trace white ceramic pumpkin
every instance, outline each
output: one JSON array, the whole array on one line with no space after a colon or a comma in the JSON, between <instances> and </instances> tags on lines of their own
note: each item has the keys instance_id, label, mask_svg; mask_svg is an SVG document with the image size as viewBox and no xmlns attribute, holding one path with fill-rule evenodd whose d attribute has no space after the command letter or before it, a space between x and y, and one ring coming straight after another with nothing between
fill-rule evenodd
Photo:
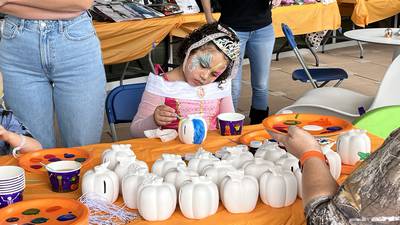
<instances>
[{"instance_id":1,"label":"white ceramic pumpkin","mask_svg":"<svg viewBox=\"0 0 400 225\"><path fill-rule=\"evenodd\" d=\"M340 155L336 152L335 152L330 148L335 144L333 143L325 145L324 145L321 147L322 151L326 158L328 162L331 174L335 180L339 178L340 177L342 164Z\"/></svg>"},{"instance_id":2,"label":"white ceramic pumpkin","mask_svg":"<svg viewBox=\"0 0 400 225\"><path fill-rule=\"evenodd\" d=\"M254 210L256 206L258 200L259 190L258 182L256 178L248 175L244 175L244 170L237 170L239 171L230 172L222 179L220 187L220 197L222 202L227 210L232 213L248 213Z\"/></svg>"},{"instance_id":3,"label":"white ceramic pumpkin","mask_svg":"<svg viewBox=\"0 0 400 225\"><path fill-rule=\"evenodd\" d=\"M245 175L249 175L254 177L258 180L260 176L269 169L275 167L275 165L273 162L259 158L254 158L253 160L246 162L243 166L244 173Z\"/></svg>"},{"instance_id":4,"label":"white ceramic pumpkin","mask_svg":"<svg viewBox=\"0 0 400 225\"><path fill-rule=\"evenodd\" d=\"M175 210L177 201L177 196L175 188L171 183L163 182L163 178L159 177L149 177L149 179L145 179L139 187L137 195L137 207L140 214L145 220L152 221L162 221L168 219L172 215Z\"/></svg>"},{"instance_id":5,"label":"white ceramic pumpkin","mask_svg":"<svg viewBox=\"0 0 400 225\"><path fill-rule=\"evenodd\" d=\"M114 170L116 165L117 165L117 157L122 157L135 156L134 152L132 151L131 146L130 144L112 144L110 149L105 150L102 154L102 161L104 164L107 160L108 161L110 162L108 168L112 170Z\"/></svg>"},{"instance_id":6,"label":"white ceramic pumpkin","mask_svg":"<svg viewBox=\"0 0 400 225\"><path fill-rule=\"evenodd\" d=\"M179 204L182 214L186 217L192 219L201 219L207 217L216 213L218 208L219 202L219 198L218 189L215 183L212 182L209 178L202 176L198 177L192 177L191 182L188 182L182 185L179 192Z\"/></svg>"},{"instance_id":7,"label":"white ceramic pumpkin","mask_svg":"<svg viewBox=\"0 0 400 225\"><path fill-rule=\"evenodd\" d=\"M106 163L96 166L91 170L87 171L84 175L82 179L82 194L90 193L94 193L100 196L100 197L108 202L112 203L116 201L118 197L119 191L119 183L118 176L113 171L108 169L109 163L110 162L106 162Z\"/></svg>"},{"instance_id":8,"label":"white ceramic pumpkin","mask_svg":"<svg viewBox=\"0 0 400 225\"><path fill-rule=\"evenodd\" d=\"M192 177L196 177L200 175L196 172L196 171L181 165L175 169L171 170L166 173L164 178L165 182L166 182L170 183L174 185L178 192L182 184L186 182L191 180Z\"/></svg>"},{"instance_id":9,"label":"white ceramic pumpkin","mask_svg":"<svg viewBox=\"0 0 400 225\"><path fill-rule=\"evenodd\" d=\"M261 158L274 162L286 154L286 151L279 147L277 142L270 142L269 143L264 145L257 150L255 154L256 159L257 158Z\"/></svg>"},{"instance_id":10,"label":"white ceramic pumpkin","mask_svg":"<svg viewBox=\"0 0 400 225\"><path fill-rule=\"evenodd\" d=\"M239 145L240 146L230 147L225 147L225 153L223 154L221 159L230 162L233 166L234 167L238 169L242 167L245 162L250 161L254 159L254 157L252 153L246 150L241 146Z\"/></svg>"},{"instance_id":11,"label":"white ceramic pumpkin","mask_svg":"<svg viewBox=\"0 0 400 225\"><path fill-rule=\"evenodd\" d=\"M132 164L129 165L127 174L132 173L133 173L138 170L144 170L148 172L149 172L149 169L147 163L143 161L139 160L135 160Z\"/></svg>"},{"instance_id":12,"label":"white ceramic pumpkin","mask_svg":"<svg viewBox=\"0 0 400 225\"><path fill-rule=\"evenodd\" d=\"M178 128L179 139L184 143L187 144L200 144L206 139L208 126L205 120L199 115L189 115L188 117L180 120Z\"/></svg>"},{"instance_id":13,"label":"white ceramic pumpkin","mask_svg":"<svg viewBox=\"0 0 400 225\"><path fill-rule=\"evenodd\" d=\"M343 163L350 165L355 165L360 159L359 153L371 153L371 141L365 130L352 130L342 134L338 138L337 145L337 151L340 156Z\"/></svg>"},{"instance_id":14,"label":"white ceramic pumpkin","mask_svg":"<svg viewBox=\"0 0 400 225\"><path fill-rule=\"evenodd\" d=\"M177 168L179 165L184 166L186 166L185 162L182 159L180 155L170 154L162 154L161 158L156 160L154 163L152 167L152 172L157 175L163 177L164 177L166 173L170 170Z\"/></svg>"},{"instance_id":15,"label":"white ceramic pumpkin","mask_svg":"<svg viewBox=\"0 0 400 225\"><path fill-rule=\"evenodd\" d=\"M299 168L299 161L296 157L289 153L283 154L280 158L275 161L275 164L283 168L284 169L292 171L297 170L295 169Z\"/></svg>"},{"instance_id":16,"label":"white ceramic pumpkin","mask_svg":"<svg viewBox=\"0 0 400 225\"><path fill-rule=\"evenodd\" d=\"M149 172L144 168L139 168L138 170L130 172L126 175L123 177L121 186L123 199L128 208L135 209L137 208L137 195L139 186L143 183L144 179L149 179L148 176L155 176L157 175L147 173Z\"/></svg>"},{"instance_id":17,"label":"white ceramic pumpkin","mask_svg":"<svg viewBox=\"0 0 400 225\"><path fill-rule=\"evenodd\" d=\"M188 164L188 168L189 168L198 172L199 173L201 173L205 167L211 165L215 162L219 161L220 160L216 157L211 154L213 153L208 152L201 148L193 155L193 157L189 160Z\"/></svg>"},{"instance_id":18,"label":"white ceramic pumpkin","mask_svg":"<svg viewBox=\"0 0 400 225\"><path fill-rule=\"evenodd\" d=\"M136 156L131 156L123 157L119 156L115 159L117 159L117 164L114 170L114 171L117 175L120 181L121 184L122 182L122 178L128 173L129 169L129 167L133 164L135 164L140 167L145 168L148 170L147 164L144 161L136 160Z\"/></svg>"},{"instance_id":19,"label":"white ceramic pumpkin","mask_svg":"<svg viewBox=\"0 0 400 225\"><path fill-rule=\"evenodd\" d=\"M297 196L300 198L304 197L303 196L302 179L302 172L300 168L296 168L293 172L294 176L295 175L297 182Z\"/></svg>"},{"instance_id":20,"label":"white ceramic pumpkin","mask_svg":"<svg viewBox=\"0 0 400 225\"><path fill-rule=\"evenodd\" d=\"M219 185L222 180L227 174L229 171L233 171L237 170L232 166L233 165L225 160L220 160L222 161L215 162L213 165L205 167L202 173L202 175L203 175L210 178L213 182L219 186Z\"/></svg>"},{"instance_id":21,"label":"white ceramic pumpkin","mask_svg":"<svg viewBox=\"0 0 400 225\"><path fill-rule=\"evenodd\" d=\"M289 206L295 202L298 190L297 189L297 181L295 175L291 171L283 169L279 167L275 167L262 174L259 181L260 189L260 196L263 203L275 208L279 208Z\"/></svg>"},{"instance_id":22,"label":"white ceramic pumpkin","mask_svg":"<svg viewBox=\"0 0 400 225\"><path fill-rule=\"evenodd\" d=\"M220 150L216 151L215 155L220 158L222 159L227 157L231 154L233 153L237 153L248 152L248 146L246 145L237 145L235 146L230 146L222 147Z\"/></svg>"}]
</instances>

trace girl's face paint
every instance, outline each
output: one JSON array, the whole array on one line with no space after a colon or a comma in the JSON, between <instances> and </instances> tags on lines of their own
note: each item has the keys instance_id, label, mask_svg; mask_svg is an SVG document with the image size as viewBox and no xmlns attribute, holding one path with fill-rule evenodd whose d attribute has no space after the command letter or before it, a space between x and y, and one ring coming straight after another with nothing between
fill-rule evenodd
<instances>
[{"instance_id":1,"label":"girl's face paint","mask_svg":"<svg viewBox=\"0 0 400 225\"><path fill-rule=\"evenodd\" d=\"M195 53L188 58L188 65L183 70L186 82L193 86L198 86L208 84L214 82L225 70L228 64L228 60L225 58L224 54L215 49L207 49L205 50L200 50Z\"/></svg>"}]
</instances>

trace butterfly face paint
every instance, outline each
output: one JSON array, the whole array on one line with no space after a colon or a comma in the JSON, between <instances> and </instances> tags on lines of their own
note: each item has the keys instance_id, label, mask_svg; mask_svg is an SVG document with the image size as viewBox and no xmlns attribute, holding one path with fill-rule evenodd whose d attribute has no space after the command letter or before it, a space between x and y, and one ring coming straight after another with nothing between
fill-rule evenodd
<instances>
[{"instance_id":1,"label":"butterfly face paint","mask_svg":"<svg viewBox=\"0 0 400 225\"><path fill-rule=\"evenodd\" d=\"M208 84L215 81L225 70L227 66L228 62L224 54L219 51L215 49L208 49L206 50L201 50L190 56L188 60L189 64L186 67L184 72L185 76L187 82L193 86L198 86Z\"/></svg>"}]
</instances>

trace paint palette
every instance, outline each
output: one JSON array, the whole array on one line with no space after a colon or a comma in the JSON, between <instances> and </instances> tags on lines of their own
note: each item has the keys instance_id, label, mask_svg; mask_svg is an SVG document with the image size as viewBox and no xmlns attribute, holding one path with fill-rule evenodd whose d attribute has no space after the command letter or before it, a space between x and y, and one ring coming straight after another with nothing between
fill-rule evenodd
<instances>
[{"instance_id":1,"label":"paint palette","mask_svg":"<svg viewBox=\"0 0 400 225\"><path fill-rule=\"evenodd\" d=\"M27 225L42 224L55 225L59 224L66 225L81 225L88 224L89 216L89 212L86 206L77 200L64 198L49 198L47 199L38 199L19 202L8 206L0 210L0 225L23 224Z\"/></svg>"},{"instance_id":2,"label":"paint palette","mask_svg":"<svg viewBox=\"0 0 400 225\"><path fill-rule=\"evenodd\" d=\"M263 128L262 130L258 130L250 132L249 132L245 134L240 137L240 143L244 144L249 146L251 141L262 141L262 142L267 139L271 139L271 137Z\"/></svg>"},{"instance_id":3,"label":"paint palette","mask_svg":"<svg viewBox=\"0 0 400 225\"><path fill-rule=\"evenodd\" d=\"M83 149L63 148L56 148L54 149L46 149L34 152L27 153L18 158L19 165L27 171L34 173L47 173L47 171L42 164L47 164L53 162L64 160L73 160L81 163L83 169L87 165L89 165L92 158L89 152Z\"/></svg>"},{"instance_id":4,"label":"paint palette","mask_svg":"<svg viewBox=\"0 0 400 225\"><path fill-rule=\"evenodd\" d=\"M274 132L283 134L287 133L288 127L292 125L295 125L307 131L314 136L321 137L335 136L345 131L351 130L353 126L351 123L338 117L322 115L314 114L278 114L266 118L263 122L264 127L268 130Z\"/></svg>"}]
</instances>

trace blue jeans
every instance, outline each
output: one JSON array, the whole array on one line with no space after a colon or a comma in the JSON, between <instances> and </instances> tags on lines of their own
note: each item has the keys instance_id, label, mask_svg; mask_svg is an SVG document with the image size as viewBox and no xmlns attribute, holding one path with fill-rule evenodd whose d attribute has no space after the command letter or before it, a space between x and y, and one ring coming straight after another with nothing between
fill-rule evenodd
<instances>
[{"instance_id":1,"label":"blue jeans","mask_svg":"<svg viewBox=\"0 0 400 225\"><path fill-rule=\"evenodd\" d=\"M56 147L56 142L54 128L54 112L58 122L62 138L63 144L68 147L99 143L103 126L105 94L105 73L102 61L100 45L89 15L85 12L78 17L68 20L26 20L10 16L6 16L0 43L0 68L4 78L5 103L13 110L16 115L30 130L33 136L46 148Z\"/></svg>"},{"instance_id":2,"label":"blue jeans","mask_svg":"<svg viewBox=\"0 0 400 225\"><path fill-rule=\"evenodd\" d=\"M238 101L241 89L242 71L242 64L245 51L250 61L251 73L252 99L252 107L259 110L266 110L268 106L268 85L270 68L272 55L275 39L273 27L272 24L254 31L246 32L236 32L240 40L240 65L236 76L232 81L232 96L235 109L237 109Z\"/></svg>"}]
</instances>

